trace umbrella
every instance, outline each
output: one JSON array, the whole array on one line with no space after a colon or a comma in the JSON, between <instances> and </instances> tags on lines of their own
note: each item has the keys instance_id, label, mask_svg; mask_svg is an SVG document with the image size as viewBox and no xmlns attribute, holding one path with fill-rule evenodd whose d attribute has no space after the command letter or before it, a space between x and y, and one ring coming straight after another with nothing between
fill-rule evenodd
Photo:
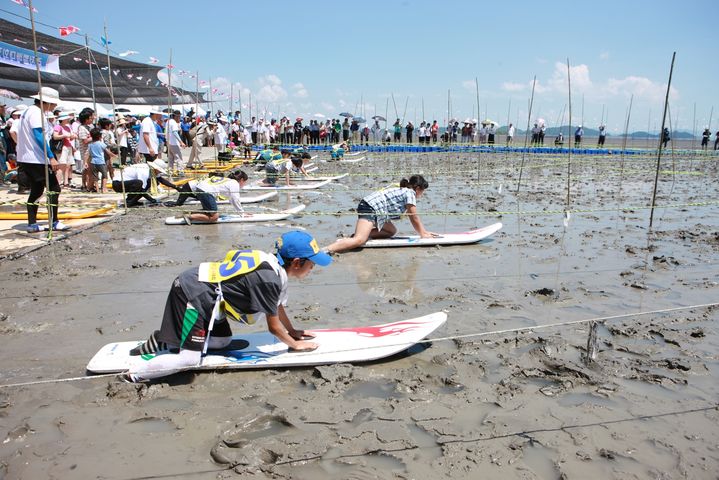
<instances>
[{"instance_id":1,"label":"umbrella","mask_svg":"<svg viewBox=\"0 0 719 480\"><path fill-rule=\"evenodd\" d=\"M354 117L354 121L355 121L359 123L365 123L366 121L367 120L362 117Z\"/></svg>"},{"instance_id":2,"label":"umbrella","mask_svg":"<svg viewBox=\"0 0 719 480\"><path fill-rule=\"evenodd\" d=\"M343 113L339 113L339 116L350 118L354 116L353 115L347 112L341 112Z\"/></svg>"},{"instance_id":3,"label":"umbrella","mask_svg":"<svg viewBox=\"0 0 719 480\"><path fill-rule=\"evenodd\" d=\"M20 96L13 92L9 90L5 89L0 89L0 97L4 97L9 98L15 100L20 100L21 98Z\"/></svg>"},{"instance_id":4,"label":"umbrella","mask_svg":"<svg viewBox=\"0 0 719 480\"><path fill-rule=\"evenodd\" d=\"M386 117L385 119L384 117L379 115L376 115L371 118L378 121L386 121Z\"/></svg>"},{"instance_id":5,"label":"umbrella","mask_svg":"<svg viewBox=\"0 0 719 480\"><path fill-rule=\"evenodd\" d=\"M494 121L489 119L485 119L482 123L483 124L493 124L497 125L498 123Z\"/></svg>"},{"instance_id":6,"label":"umbrella","mask_svg":"<svg viewBox=\"0 0 719 480\"><path fill-rule=\"evenodd\" d=\"M320 113L316 113L315 115L314 113L314 117L319 118L326 118L325 115L324 115Z\"/></svg>"},{"instance_id":7,"label":"umbrella","mask_svg":"<svg viewBox=\"0 0 719 480\"><path fill-rule=\"evenodd\" d=\"M297 117L296 120L296 122L301 122L303 119L303 117Z\"/></svg>"},{"instance_id":8,"label":"umbrella","mask_svg":"<svg viewBox=\"0 0 719 480\"><path fill-rule=\"evenodd\" d=\"M130 113L131 111L130 109L122 107L120 107L115 109L115 112L120 113Z\"/></svg>"},{"instance_id":9,"label":"umbrella","mask_svg":"<svg viewBox=\"0 0 719 480\"><path fill-rule=\"evenodd\" d=\"M542 118L538 118L536 121L537 125L541 127L542 125L543 127L546 123L544 119Z\"/></svg>"}]
</instances>

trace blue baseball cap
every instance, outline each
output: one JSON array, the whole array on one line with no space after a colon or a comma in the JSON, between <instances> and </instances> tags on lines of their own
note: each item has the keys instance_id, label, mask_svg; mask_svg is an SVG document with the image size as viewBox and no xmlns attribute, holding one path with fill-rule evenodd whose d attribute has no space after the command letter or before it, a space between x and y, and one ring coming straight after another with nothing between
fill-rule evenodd
<instances>
[{"instance_id":1,"label":"blue baseball cap","mask_svg":"<svg viewBox=\"0 0 719 480\"><path fill-rule=\"evenodd\" d=\"M321 266L327 266L332 262L332 258L327 253L320 250L315 239L307 233L300 231L292 231L284 234L278 238L275 244L276 254L281 266L285 264L283 258L288 259L301 258L310 260L314 263Z\"/></svg>"}]
</instances>

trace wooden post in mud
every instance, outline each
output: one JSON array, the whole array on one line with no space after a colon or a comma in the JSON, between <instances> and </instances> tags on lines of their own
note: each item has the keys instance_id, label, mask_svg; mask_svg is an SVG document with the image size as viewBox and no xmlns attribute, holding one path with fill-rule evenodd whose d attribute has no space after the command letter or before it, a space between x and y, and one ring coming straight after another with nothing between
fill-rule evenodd
<instances>
[{"instance_id":1,"label":"wooden post in mud","mask_svg":"<svg viewBox=\"0 0 719 480\"><path fill-rule=\"evenodd\" d=\"M477 184L475 190L476 195L478 199L478 193L480 181L481 169L481 152L482 151L478 150L477 169L477 179L476 177ZM475 79L477 107L478 113L480 108L480 100L478 83L478 79L476 76ZM475 207L475 227L478 223L478 212Z\"/></svg>"},{"instance_id":2,"label":"wooden post in mud","mask_svg":"<svg viewBox=\"0 0 719 480\"><path fill-rule=\"evenodd\" d=\"M570 195L571 173L571 148L569 148L568 151L567 179L566 195L565 212L565 223L569 220L568 211L570 203ZM569 99L570 111L571 113L571 82L570 69L569 58L567 58L568 89L568 95Z\"/></svg>"},{"instance_id":3,"label":"wooden post in mud","mask_svg":"<svg viewBox=\"0 0 719 480\"><path fill-rule=\"evenodd\" d=\"M598 323L594 320L590 325L587 341L586 350L584 360L585 364L589 365L597 359L598 355L598 346L597 333Z\"/></svg>"},{"instance_id":4,"label":"wooden post in mud","mask_svg":"<svg viewBox=\"0 0 719 480\"><path fill-rule=\"evenodd\" d=\"M621 161L620 172L620 182L623 175L624 161L625 151L627 146L628 132L629 125L631 114L633 99L633 93L630 98L630 104L629 104L627 116L625 124L623 144L622 145Z\"/></svg>"},{"instance_id":5,"label":"wooden post in mud","mask_svg":"<svg viewBox=\"0 0 719 480\"><path fill-rule=\"evenodd\" d=\"M668 99L670 91L674 63L676 55L674 51L672 58L669 77L665 99L664 111L660 130L658 150L655 179L652 198L649 227L651 230L653 223L653 219L656 202L656 196L658 184L658 180L660 169L663 134L665 126L668 104Z\"/></svg>"},{"instance_id":6,"label":"wooden post in mud","mask_svg":"<svg viewBox=\"0 0 719 480\"><path fill-rule=\"evenodd\" d=\"M530 100L529 105L527 128L525 132L525 139L524 146L521 163L517 187L517 192L519 192L521 186L521 182L526 152L528 144L528 136L530 123L535 89L536 81L536 74L533 79L532 91Z\"/></svg>"},{"instance_id":7,"label":"wooden post in mud","mask_svg":"<svg viewBox=\"0 0 719 480\"><path fill-rule=\"evenodd\" d=\"M41 71L40 68L41 63L39 58L33 9L32 0L29 0L28 5L32 31L34 60L38 86L40 106L42 142L43 152L43 159L48 159L45 163L44 175L46 184L48 186L46 196L46 207L48 211L48 240L51 241L54 229L54 222L60 220L53 217L53 202L59 202L58 196L55 192L51 192L49 188L50 168L50 163L48 156L48 133L46 130L47 119L45 117L45 104L43 99ZM94 88L93 90L93 99L94 97ZM92 68L92 63L89 67ZM56 174L53 171L52 175Z\"/></svg>"}]
</instances>

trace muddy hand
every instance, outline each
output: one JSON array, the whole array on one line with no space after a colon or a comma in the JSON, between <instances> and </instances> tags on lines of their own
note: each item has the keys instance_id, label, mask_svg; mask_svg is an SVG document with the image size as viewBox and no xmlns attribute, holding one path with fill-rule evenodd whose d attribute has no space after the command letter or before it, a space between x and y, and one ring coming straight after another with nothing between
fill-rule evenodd
<instances>
[{"instance_id":1,"label":"muddy hand","mask_svg":"<svg viewBox=\"0 0 719 480\"><path fill-rule=\"evenodd\" d=\"M310 352L315 350L320 346L313 342L301 341L297 343L296 347L291 347L287 350L292 353Z\"/></svg>"}]
</instances>

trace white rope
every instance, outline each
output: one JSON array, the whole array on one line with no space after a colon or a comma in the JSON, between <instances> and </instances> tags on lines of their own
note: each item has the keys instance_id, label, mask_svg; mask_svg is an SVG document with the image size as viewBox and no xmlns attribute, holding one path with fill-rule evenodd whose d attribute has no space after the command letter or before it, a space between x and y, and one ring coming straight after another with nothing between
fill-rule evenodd
<instances>
[{"instance_id":1,"label":"white rope","mask_svg":"<svg viewBox=\"0 0 719 480\"><path fill-rule=\"evenodd\" d=\"M667 313L698 308L717 307L719 303L707 303L648 311L568 321L532 326L520 327L491 331L432 338L425 339L417 342L407 342L378 346L317 352L317 351L292 354L298 356L309 356L321 354L345 352L351 351L404 346L410 346L420 343L436 342L494 335L501 335L509 333L528 332L549 328L595 322L603 322L633 317ZM0 385L0 388L7 388L85 380L114 377L120 373L110 373L98 375L34 381ZM197 367L189 367L182 369L168 369L167 372L175 372L192 370ZM212 367L223 368L222 364Z\"/></svg>"}]
</instances>

